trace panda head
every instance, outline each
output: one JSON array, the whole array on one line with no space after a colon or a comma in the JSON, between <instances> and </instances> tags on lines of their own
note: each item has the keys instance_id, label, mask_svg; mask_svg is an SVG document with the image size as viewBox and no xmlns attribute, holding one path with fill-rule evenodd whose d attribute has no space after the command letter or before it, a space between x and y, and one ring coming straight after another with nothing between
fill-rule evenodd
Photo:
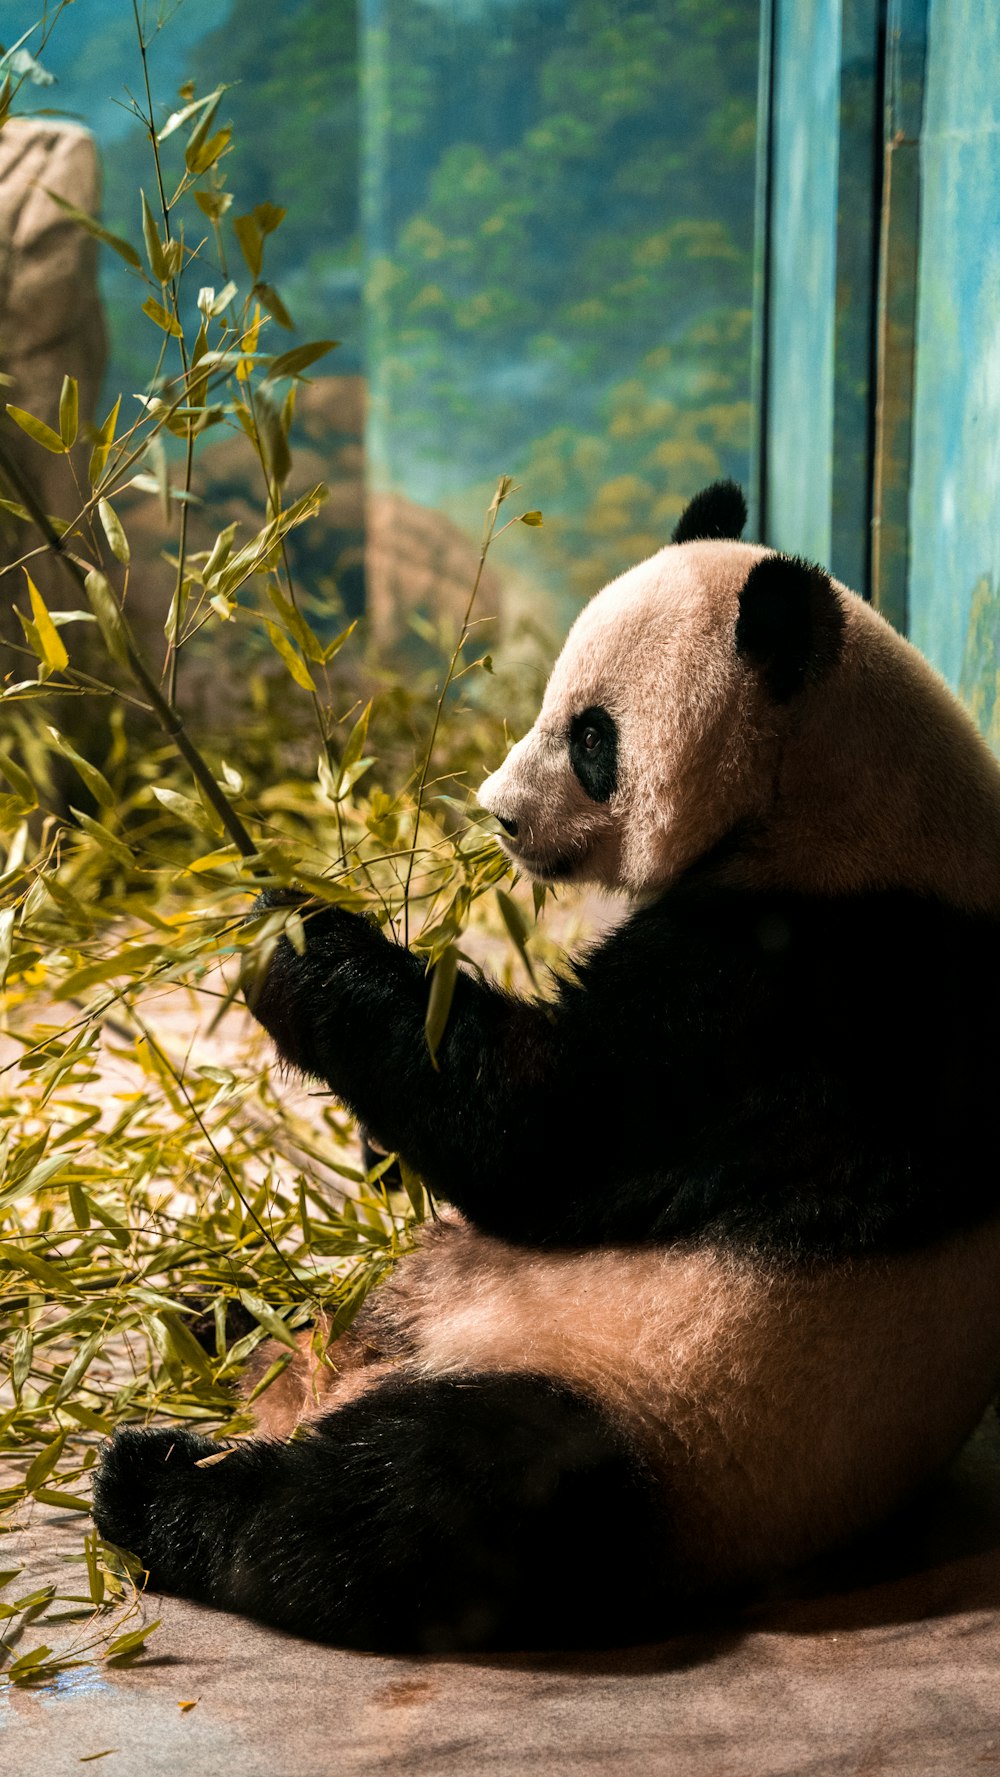
<instances>
[{"instance_id":1,"label":"panda head","mask_svg":"<svg viewBox=\"0 0 1000 1777\"><path fill-rule=\"evenodd\" d=\"M929 889L960 905L1000 903L1000 772L949 691L918 654L867 605L813 565L738 540L747 514L743 494L727 481L696 496L679 521L671 545L611 583L581 611L555 664L535 724L478 792L478 801L505 828L504 847L520 871L541 881L577 881L640 895L659 892L707 854L717 854L730 880L841 893L891 885Z\"/></svg>"}]
</instances>

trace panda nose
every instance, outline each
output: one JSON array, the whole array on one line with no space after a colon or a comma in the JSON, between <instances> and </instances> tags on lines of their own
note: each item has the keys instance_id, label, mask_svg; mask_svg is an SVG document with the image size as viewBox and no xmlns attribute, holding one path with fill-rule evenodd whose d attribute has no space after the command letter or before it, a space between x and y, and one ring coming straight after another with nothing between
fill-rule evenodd
<instances>
[{"instance_id":1,"label":"panda nose","mask_svg":"<svg viewBox=\"0 0 1000 1777\"><path fill-rule=\"evenodd\" d=\"M501 815L494 816L510 838L516 838L518 831L518 823Z\"/></svg>"}]
</instances>

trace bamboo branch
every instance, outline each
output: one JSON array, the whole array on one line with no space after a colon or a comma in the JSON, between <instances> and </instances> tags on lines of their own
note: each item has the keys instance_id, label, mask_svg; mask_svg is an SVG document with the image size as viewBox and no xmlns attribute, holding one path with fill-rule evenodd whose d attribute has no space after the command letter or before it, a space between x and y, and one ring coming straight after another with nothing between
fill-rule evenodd
<instances>
[{"instance_id":1,"label":"bamboo branch","mask_svg":"<svg viewBox=\"0 0 1000 1777\"><path fill-rule=\"evenodd\" d=\"M122 629L129 670L164 732L168 735L187 764L206 799L217 815L234 846L246 858L256 857L258 849L240 818L219 786L207 763L186 732L182 717L174 705L164 696L142 657L140 650L123 616ZM79 562L68 550L0 435L0 471L44 537L49 548L87 599L86 576Z\"/></svg>"}]
</instances>

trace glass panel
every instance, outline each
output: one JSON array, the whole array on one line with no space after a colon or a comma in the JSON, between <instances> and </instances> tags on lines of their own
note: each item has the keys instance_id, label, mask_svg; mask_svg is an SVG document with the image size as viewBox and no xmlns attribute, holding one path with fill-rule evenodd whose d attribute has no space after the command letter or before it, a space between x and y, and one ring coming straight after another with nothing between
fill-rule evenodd
<instances>
[{"instance_id":1,"label":"glass panel","mask_svg":"<svg viewBox=\"0 0 1000 1777\"><path fill-rule=\"evenodd\" d=\"M993 744L1000 745L1000 283L1000 157L996 151L1000 133L1000 12L978 0L934 0L930 13L922 186L916 389L911 516L912 537L910 599L912 638L964 695Z\"/></svg>"},{"instance_id":2,"label":"glass panel","mask_svg":"<svg viewBox=\"0 0 1000 1777\"><path fill-rule=\"evenodd\" d=\"M237 147L225 164L237 212L263 199L288 208L287 221L268 239L265 272L305 336L340 336L344 346L321 369L338 411L315 413L322 389L301 400L295 439L302 459L336 482L342 457L352 481L343 532L354 549L361 535L360 372L368 392L368 596L382 560L420 559L409 591L426 607L454 580L462 585L497 474L510 471L546 517L542 530L517 529L492 559L503 578L505 611L526 610L556 633L600 582L663 545L688 496L720 474L747 482L759 0L361 0L288 0L278 9L253 0L141 0L159 117L175 105L178 82L193 75L201 93L229 81L219 118L235 122ZM137 187L153 183L144 133L120 101L143 88L130 3L87 0L61 17L44 57L59 83L37 101L73 111L95 128L105 158L105 223L138 238ZM111 333L107 388L138 391L150 372L152 327L138 314L135 281L119 259L102 254L102 287ZM212 443L204 450L210 498L236 499L236 448ZM5 0L6 38L32 25L37 0ZM344 595L353 611L365 597L360 578ZM361 261L367 265L367 301L361 310Z\"/></svg>"},{"instance_id":3,"label":"glass panel","mask_svg":"<svg viewBox=\"0 0 1000 1777\"><path fill-rule=\"evenodd\" d=\"M236 149L223 161L227 184L234 194L234 214L266 200L287 209L287 221L268 239L265 276L274 283L305 337L340 336L343 343L331 367L337 375L360 369L360 244L358 228L357 30L354 0L284 0L280 8L264 7L254 0L139 0L156 117L163 122L175 106L180 82L194 79L200 96L228 82L218 120L233 124ZM146 133L130 113L129 94L146 104L132 0L84 0L61 13L44 51L44 64L55 84L20 94L19 112L47 107L85 124L97 136L103 163L103 218L109 228L141 242L138 190L155 197L155 178ZM110 396L143 388L151 366L149 325L138 314L135 278L112 253L101 254L102 292L109 324L109 360L105 386ZM2 0L3 36L8 43L31 29L42 13L41 0Z\"/></svg>"},{"instance_id":4,"label":"glass panel","mask_svg":"<svg viewBox=\"0 0 1000 1777\"><path fill-rule=\"evenodd\" d=\"M511 471L545 515L545 529L508 538L494 559L537 611L539 585L548 591L547 619L564 624L580 596L665 542L687 496L721 473L747 479L758 7L755 0L705 6L698 0L366 0L363 10L365 229L369 251L370 470L376 485L442 510L475 534L498 471Z\"/></svg>"}]
</instances>

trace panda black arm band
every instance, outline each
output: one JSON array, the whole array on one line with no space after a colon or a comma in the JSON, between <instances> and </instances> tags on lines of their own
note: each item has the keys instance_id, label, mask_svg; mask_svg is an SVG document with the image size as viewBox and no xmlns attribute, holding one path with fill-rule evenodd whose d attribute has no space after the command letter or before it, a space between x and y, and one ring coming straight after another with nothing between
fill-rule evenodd
<instances>
[{"instance_id":1,"label":"panda black arm band","mask_svg":"<svg viewBox=\"0 0 1000 1777\"><path fill-rule=\"evenodd\" d=\"M982 1151L980 1107L994 1090L983 1020L968 1017L963 984L975 974L992 981L1000 969L996 943L982 925L917 898L890 894L838 899L676 891L632 917L585 959L552 1008L518 1000L461 971L435 1071L423 1035L429 983L422 963L360 917L330 908L308 919L304 957L282 938L254 1009L288 1062L327 1083L387 1149L399 1151L432 1188L485 1230L515 1243L567 1246L714 1236L799 1254L834 1256L887 1241L905 1243L961 1221L994 1196L992 1158Z\"/></svg>"}]
</instances>

